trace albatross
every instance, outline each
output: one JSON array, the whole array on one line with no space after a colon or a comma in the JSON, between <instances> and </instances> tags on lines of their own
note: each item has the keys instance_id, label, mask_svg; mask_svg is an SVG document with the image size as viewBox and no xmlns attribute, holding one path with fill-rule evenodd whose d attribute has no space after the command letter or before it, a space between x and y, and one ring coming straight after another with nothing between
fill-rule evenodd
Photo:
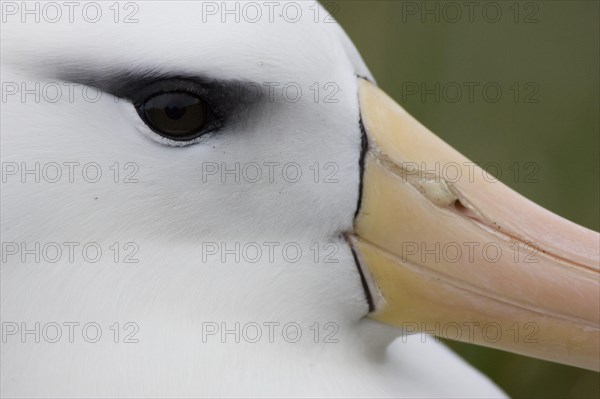
<instances>
[{"instance_id":1,"label":"albatross","mask_svg":"<svg viewBox=\"0 0 600 399\"><path fill-rule=\"evenodd\" d=\"M311 2L252 3L261 13L230 17L251 3L238 3L228 14L215 1L170 3L158 2L95 4L102 12L82 14L78 7L57 23L27 17L16 2L3 11L1 150L2 162L1 395L12 397L368 397L504 397L502 390L435 339L435 335L598 371L599 367L599 235L541 208L494 179L419 123L380 89L348 37L337 23L325 23L325 10Z\"/></svg>"}]
</instances>

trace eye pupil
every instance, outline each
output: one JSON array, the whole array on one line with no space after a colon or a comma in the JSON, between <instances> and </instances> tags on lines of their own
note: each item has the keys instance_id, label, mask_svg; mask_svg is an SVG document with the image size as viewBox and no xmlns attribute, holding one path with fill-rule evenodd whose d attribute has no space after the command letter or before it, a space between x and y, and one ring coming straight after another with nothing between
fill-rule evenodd
<instances>
[{"instance_id":1,"label":"eye pupil","mask_svg":"<svg viewBox=\"0 0 600 399\"><path fill-rule=\"evenodd\" d=\"M149 98L142 105L137 107L138 112L151 129L163 136L170 139L180 141L185 141L194 139L200 136L208 121L208 105L200 98L196 95L184 92L173 92L169 93L162 93Z\"/></svg>"},{"instance_id":2,"label":"eye pupil","mask_svg":"<svg viewBox=\"0 0 600 399\"><path fill-rule=\"evenodd\" d=\"M185 114L186 110L186 109L182 107L172 106L168 106L164 109L168 117L172 119L179 119Z\"/></svg>"}]
</instances>

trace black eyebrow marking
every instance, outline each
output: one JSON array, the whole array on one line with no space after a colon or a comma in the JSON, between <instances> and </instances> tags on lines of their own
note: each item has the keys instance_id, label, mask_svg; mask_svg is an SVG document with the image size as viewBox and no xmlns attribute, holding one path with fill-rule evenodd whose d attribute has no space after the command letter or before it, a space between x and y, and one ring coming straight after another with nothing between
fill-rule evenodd
<instances>
[{"instance_id":1,"label":"black eyebrow marking","mask_svg":"<svg viewBox=\"0 0 600 399\"><path fill-rule=\"evenodd\" d=\"M246 106L260 102L266 98L265 86L258 83L249 81L216 79L205 76L185 73L176 73L150 69L142 70L109 70L95 71L87 69L69 69L58 76L63 81L92 87L119 98L127 100L135 104L143 102L150 96L162 91L191 91L200 95L215 108L215 112L225 116L238 112Z\"/></svg>"}]
</instances>

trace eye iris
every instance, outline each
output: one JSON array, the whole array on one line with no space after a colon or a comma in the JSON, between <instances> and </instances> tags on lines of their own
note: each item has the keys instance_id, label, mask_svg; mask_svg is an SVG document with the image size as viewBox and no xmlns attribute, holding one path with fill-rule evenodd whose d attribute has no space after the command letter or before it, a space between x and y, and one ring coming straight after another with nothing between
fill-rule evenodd
<instances>
[{"instance_id":1,"label":"eye iris","mask_svg":"<svg viewBox=\"0 0 600 399\"><path fill-rule=\"evenodd\" d=\"M178 93L163 93L150 98L142 105L140 110L145 119L153 130L166 137L175 140L188 140L194 137L207 124L207 104L201 99L193 94L176 92Z\"/></svg>"}]
</instances>

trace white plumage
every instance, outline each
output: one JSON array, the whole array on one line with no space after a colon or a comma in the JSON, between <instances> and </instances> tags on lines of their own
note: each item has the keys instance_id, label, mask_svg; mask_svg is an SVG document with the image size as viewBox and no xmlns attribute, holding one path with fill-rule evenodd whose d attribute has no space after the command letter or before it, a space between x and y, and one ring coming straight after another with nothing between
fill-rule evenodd
<instances>
[{"instance_id":1,"label":"white plumage","mask_svg":"<svg viewBox=\"0 0 600 399\"><path fill-rule=\"evenodd\" d=\"M3 164L98 163L105 176L96 183L63 179L55 183L9 177L2 187L2 242L23 243L97 243L105 253L97 263L63 257L57 264L12 256L2 264L2 322L34 323L95 322L102 326L103 338L93 345L81 339L34 343L10 336L2 344L2 395L11 397L272 396L364 397L503 396L501 390L431 337L417 335L398 339L399 331L364 318L368 311L355 262L342 234L351 229L359 195L359 161L361 140L356 75L371 77L352 44L337 24L317 23L310 17L314 3L300 2L306 16L297 23L264 19L257 23L222 23L219 17L201 21L202 2L142 2L135 24L116 24L108 17L94 25L78 19L73 23L8 24L2 24L2 81L29 85L59 83L86 73L102 80L124 71L190 75L223 81L295 83L304 90L298 102L260 100L231 117L221 131L183 149L165 145L141 122L132 105L103 92L98 102L82 101L76 86L74 101L24 101L16 94L2 104L1 151ZM238 183L202 177L205 165L257 162L297 163L306 177L294 183L280 179ZM274 262L222 261L217 255L204 260L203 243L225 243L228 247L251 242L296 243L305 251L296 264L277 258ZM236 343L219 335L201 338L205 323L232 324L299 323L304 338L293 344L280 339ZM136 322L138 343L115 343L109 325ZM138 246L137 263L115 262L110 246L132 242ZM337 343L313 342L313 323L338 325ZM311 244L332 242L336 245L336 263L315 262ZM313 182L310 166L336 164L335 183ZM310 86L335 83L337 102L316 101ZM137 164L136 183L123 183L125 163ZM116 184L110 168L117 161L122 174Z\"/></svg>"}]
</instances>

